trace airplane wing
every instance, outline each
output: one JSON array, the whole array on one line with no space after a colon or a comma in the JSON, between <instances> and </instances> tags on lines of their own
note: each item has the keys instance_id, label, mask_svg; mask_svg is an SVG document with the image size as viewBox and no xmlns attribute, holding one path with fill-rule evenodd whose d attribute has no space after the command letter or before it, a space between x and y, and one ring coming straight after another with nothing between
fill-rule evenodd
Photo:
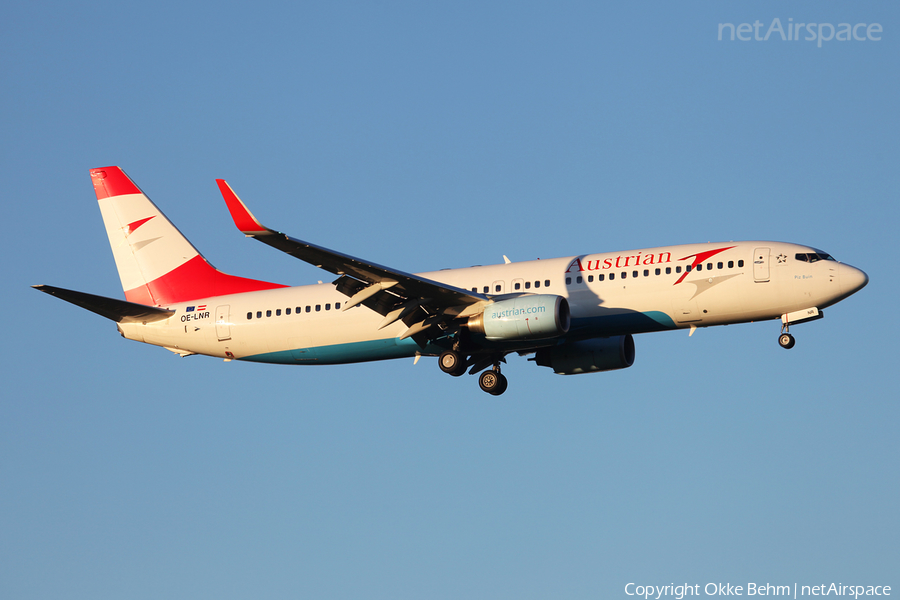
<instances>
[{"instance_id":1,"label":"airplane wing","mask_svg":"<svg viewBox=\"0 0 900 600\"><path fill-rule=\"evenodd\" d=\"M441 332L450 333L452 319L476 314L490 301L487 296L387 267L297 239L268 228L261 224L224 180L216 179L217 183L237 228L245 234L306 262L340 276L334 283L339 291L350 298L341 309L346 310L361 304L385 316L381 329L401 319L409 328L402 337L410 337L432 329L424 337L431 338L439 336Z\"/></svg>"}]
</instances>

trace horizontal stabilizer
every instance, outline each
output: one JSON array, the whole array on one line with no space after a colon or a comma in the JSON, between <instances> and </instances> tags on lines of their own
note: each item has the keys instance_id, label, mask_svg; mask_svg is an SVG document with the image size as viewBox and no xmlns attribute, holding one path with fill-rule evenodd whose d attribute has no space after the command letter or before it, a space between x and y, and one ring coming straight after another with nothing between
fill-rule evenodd
<instances>
[{"instance_id":1,"label":"horizontal stabilizer","mask_svg":"<svg viewBox=\"0 0 900 600\"><path fill-rule=\"evenodd\" d=\"M148 323L166 319L174 315L175 311L168 310L90 294L46 285L34 285L35 289L54 296L119 323L130 323L137 322Z\"/></svg>"}]
</instances>

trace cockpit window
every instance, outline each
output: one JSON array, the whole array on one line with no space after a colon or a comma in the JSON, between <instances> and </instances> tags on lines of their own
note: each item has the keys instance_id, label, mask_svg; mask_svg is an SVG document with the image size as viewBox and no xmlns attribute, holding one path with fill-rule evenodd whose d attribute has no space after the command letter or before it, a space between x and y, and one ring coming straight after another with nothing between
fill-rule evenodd
<instances>
[{"instance_id":1,"label":"cockpit window","mask_svg":"<svg viewBox=\"0 0 900 600\"><path fill-rule=\"evenodd\" d=\"M825 260L834 261L835 259L828 254L823 252L815 252L811 253L798 253L795 255L795 259L802 262L807 262L811 263L816 262L821 260Z\"/></svg>"}]
</instances>

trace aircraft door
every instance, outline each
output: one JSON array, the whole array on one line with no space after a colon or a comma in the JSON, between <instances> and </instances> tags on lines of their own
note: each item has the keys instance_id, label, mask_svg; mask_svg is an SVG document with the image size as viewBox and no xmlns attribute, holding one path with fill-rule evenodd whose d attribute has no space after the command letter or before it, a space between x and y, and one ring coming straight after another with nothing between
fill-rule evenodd
<instances>
[{"instance_id":1,"label":"aircraft door","mask_svg":"<svg viewBox=\"0 0 900 600\"><path fill-rule=\"evenodd\" d=\"M231 338L230 329L230 306L228 305L217 306L215 313L216 317L216 333L219 341L224 341Z\"/></svg>"},{"instance_id":2,"label":"aircraft door","mask_svg":"<svg viewBox=\"0 0 900 600\"><path fill-rule=\"evenodd\" d=\"M757 282L767 282L770 280L769 267L770 248L756 248L754 251L753 266L754 280Z\"/></svg>"}]
</instances>

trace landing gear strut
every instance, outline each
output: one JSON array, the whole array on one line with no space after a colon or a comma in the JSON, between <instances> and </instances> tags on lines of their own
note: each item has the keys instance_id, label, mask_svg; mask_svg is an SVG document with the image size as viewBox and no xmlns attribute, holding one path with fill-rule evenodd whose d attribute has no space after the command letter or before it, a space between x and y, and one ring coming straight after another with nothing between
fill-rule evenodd
<instances>
[{"instance_id":1,"label":"landing gear strut","mask_svg":"<svg viewBox=\"0 0 900 600\"><path fill-rule=\"evenodd\" d=\"M479 378L479 384L482 390L490 394L497 396L501 395L506 391L508 384L506 377L501 374L499 364L496 364L493 369L482 372Z\"/></svg>"}]
</instances>

